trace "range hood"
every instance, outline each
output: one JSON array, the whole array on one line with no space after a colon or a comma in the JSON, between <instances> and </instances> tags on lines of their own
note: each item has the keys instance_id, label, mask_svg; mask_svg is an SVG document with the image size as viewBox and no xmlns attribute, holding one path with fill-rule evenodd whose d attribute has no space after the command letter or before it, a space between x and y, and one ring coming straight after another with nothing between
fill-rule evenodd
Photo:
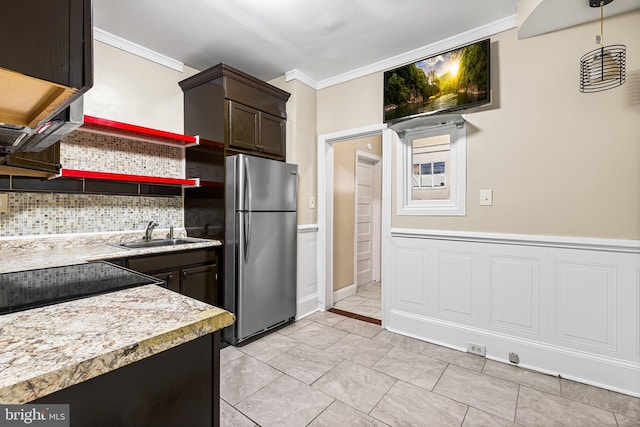
<instances>
[{"instance_id":1,"label":"range hood","mask_svg":"<svg viewBox=\"0 0 640 427\"><path fill-rule=\"evenodd\" d=\"M83 107L82 96L60 113L44 123L40 124L37 128L32 128L25 126L19 126L0 122L0 156L9 156L14 153L21 152L40 152L49 147L83 124Z\"/></svg>"}]
</instances>

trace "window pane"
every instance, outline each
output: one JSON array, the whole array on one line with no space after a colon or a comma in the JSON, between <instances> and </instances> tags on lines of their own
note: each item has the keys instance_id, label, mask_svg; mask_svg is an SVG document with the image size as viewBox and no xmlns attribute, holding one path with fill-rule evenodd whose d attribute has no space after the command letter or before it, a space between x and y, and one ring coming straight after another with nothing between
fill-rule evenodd
<instances>
[{"instance_id":1,"label":"window pane","mask_svg":"<svg viewBox=\"0 0 640 427\"><path fill-rule=\"evenodd\" d=\"M411 163L412 167L411 176L411 200L448 200L450 196L448 169L446 165L450 158L450 136L448 133L440 135L413 139L411 142Z\"/></svg>"}]
</instances>

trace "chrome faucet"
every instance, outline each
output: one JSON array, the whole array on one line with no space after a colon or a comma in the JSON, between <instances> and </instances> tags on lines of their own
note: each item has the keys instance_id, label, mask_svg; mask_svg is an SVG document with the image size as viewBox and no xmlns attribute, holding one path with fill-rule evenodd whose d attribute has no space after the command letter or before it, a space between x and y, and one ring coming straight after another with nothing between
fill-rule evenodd
<instances>
[{"instance_id":1,"label":"chrome faucet","mask_svg":"<svg viewBox=\"0 0 640 427\"><path fill-rule=\"evenodd\" d=\"M147 241L151 240L151 236L154 228L159 225L158 224L158 223L152 220L153 221L149 221L146 228L144 241L145 240Z\"/></svg>"}]
</instances>

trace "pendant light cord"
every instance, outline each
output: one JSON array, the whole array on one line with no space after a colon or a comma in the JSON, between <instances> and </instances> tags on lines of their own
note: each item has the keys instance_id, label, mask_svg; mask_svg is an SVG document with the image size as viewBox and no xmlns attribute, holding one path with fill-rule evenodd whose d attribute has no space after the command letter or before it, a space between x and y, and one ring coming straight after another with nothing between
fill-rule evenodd
<instances>
[{"instance_id":1,"label":"pendant light cord","mask_svg":"<svg viewBox=\"0 0 640 427\"><path fill-rule=\"evenodd\" d=\"M601 33L600 42L601 46L604 46L603 27L603 14L604 4L604 0L601 0L600 3L601 14L600 21L600 27Z\"/></svg>"}]
</instances>

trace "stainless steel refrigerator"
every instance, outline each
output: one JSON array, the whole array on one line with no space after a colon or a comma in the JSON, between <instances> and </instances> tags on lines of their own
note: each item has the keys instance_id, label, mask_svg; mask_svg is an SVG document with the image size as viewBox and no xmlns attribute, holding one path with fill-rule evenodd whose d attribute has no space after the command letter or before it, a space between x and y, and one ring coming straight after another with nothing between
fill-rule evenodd
<instances>
[{"instance_id":1,"label":"stainless steel refrigerator","mask_svg":"<svg viewBox=\"0 0 640 427\"><path fill-rule=\"evenodd\" d=\"M224 293L225 308L236 315L236 323L223 331L224 340L233 345L289 322L295 318L296 310L297 218L297 194L298 186L297 165L241 154L225 158L225 202Z\"/></svg>"}]
</instances>

